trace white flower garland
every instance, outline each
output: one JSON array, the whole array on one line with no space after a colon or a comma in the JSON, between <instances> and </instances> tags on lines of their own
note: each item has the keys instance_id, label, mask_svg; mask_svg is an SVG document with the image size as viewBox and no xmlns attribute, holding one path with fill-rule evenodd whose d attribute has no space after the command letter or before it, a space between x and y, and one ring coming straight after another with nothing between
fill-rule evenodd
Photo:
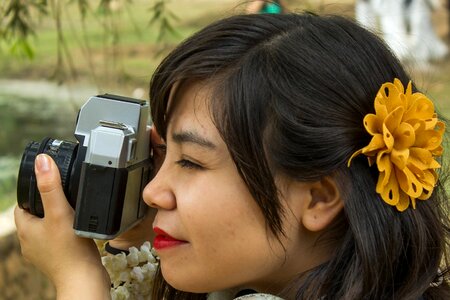
<instances>
[{"instance_id":1,"label":"white flower garland","mask_svg":"<svg viewBox=\"0 0 450 300\"><path fill-rule=\"evenodd\" d=\"M151 299L151 292L155 275L159 262L157 257L152 250L150 242L145 242L139 249L135 247L129 248L129 254L126 255L124 252L114 255L107 253L104 249L104 243L97 242L102 258L102 263L110 276L111 282L111 294L112 300L125 300L134 299L138 300Z\"/></svg>"}]
</instances>

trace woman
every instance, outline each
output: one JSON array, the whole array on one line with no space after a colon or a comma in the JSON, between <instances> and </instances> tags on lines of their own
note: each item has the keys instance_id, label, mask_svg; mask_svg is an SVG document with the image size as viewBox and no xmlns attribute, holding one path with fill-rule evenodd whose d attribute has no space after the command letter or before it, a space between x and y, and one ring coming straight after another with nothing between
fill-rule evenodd
<instances>
[{"instance_id":1,"label":"woman","mask_svg":"<svg viewBox=\"0 0 450 300\"><path fill-rule=\"evenodd\" d=\"M252 14L257 13L261 14L268 13L282 13L285 9L284 10L284 5L280 2L282 1L273 0L275 1L255 0L257 1L252 1L247 5L246 10L247 13Z\"/></svg>"},{"instance_id":2,"label":"woman","mask_svg":"<svg viewBox=\"0 0 450 300\"><path fill-rule=\"evenodd\" d=\"M205 293L221 290L249 290L276 295L288 299L448 299L448 202L437 174L440 170L444 124L438 120L430 100L419 93L398 61L376 36L341 17L305 14L233 16L212 24L185 41L164 60L154 74L150 87L152 117L163 142L152 141L162 162L159 171L145 189L143 195L145 202L157 210L152 226L156 236L153 244L160 259L160 272L153 290L153 299L205 299ZM107 297L108 281L92 243L75 237L70 227L72 213L60 189L55 165L46 156L39 156L36 165L36 174L46 214L44 219L38 220L17 208L16 219L23 253L52 279L61 298L86 293L85 299Z\"/></svg>"}]
</instances>

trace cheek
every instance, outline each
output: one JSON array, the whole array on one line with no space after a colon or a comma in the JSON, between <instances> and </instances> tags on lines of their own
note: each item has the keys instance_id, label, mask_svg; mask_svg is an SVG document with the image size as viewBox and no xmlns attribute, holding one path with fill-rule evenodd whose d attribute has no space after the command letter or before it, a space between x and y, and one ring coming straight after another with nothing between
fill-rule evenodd
<instances>
[{"instance_id":1,"label":"cheek","mask_svg":"<svg viewBox=\"0 0 450 300\"><path fill-rule=\"evenodd\" d=\"M219 178L215 180L216 184L211 184L211 175L197 183L195 187L204 187L193 189L182 201L178 201L178 210L184 226L195 250L205 259L211 256L215 259L224 259L228 257L241 257L243 253L254 252L254 248L263 249L267 244L267 234L265 220L258 206L242 181Z\"/></svg>"},{"instance_id":2,"label":"cheek","mask_svg":"<svg viewBox=\"0 0 450 300\"><path fill-rule=\"evenodd\" d=\"M210 173L202 177L198 176L184 182L183 193L177 196L177 210L181 225L190 243L179 259L166 258L162 263L163 274L170 284L182 289L197 292L203 292L223 289L248 283L256 282L269 274L281 264L283 256L276 242L267 235L265 220L259 208L240 177L234 177Z\"/></svg>"}]
</instances>

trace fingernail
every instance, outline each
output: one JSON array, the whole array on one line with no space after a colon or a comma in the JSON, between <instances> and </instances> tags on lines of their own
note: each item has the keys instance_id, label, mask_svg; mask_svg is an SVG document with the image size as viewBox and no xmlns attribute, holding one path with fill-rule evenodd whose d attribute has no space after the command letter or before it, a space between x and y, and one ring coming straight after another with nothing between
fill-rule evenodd
<instances>
[{"instance_id":1,"label":"fingernail","mask_svg":"<svg viewBox=\"0 0 450 300\"><path fill-rule=\"evenodd\" d=\"M38 172L42 172L41 173L50 171L50 163L49 159L47 155L46 155L41 154L37 156L35 162L35 166Z\"/></svg>"}]
</instances>

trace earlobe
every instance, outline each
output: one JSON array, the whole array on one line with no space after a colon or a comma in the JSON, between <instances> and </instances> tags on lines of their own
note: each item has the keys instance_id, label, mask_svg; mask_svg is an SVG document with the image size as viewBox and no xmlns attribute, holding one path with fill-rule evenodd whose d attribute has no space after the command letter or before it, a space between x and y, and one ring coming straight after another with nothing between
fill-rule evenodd
<instances>
[{"instance_id":1,"label":"earlobe","mask_svg":"<svg viewBox=\"0 0 450 300\"><path fill-rule=\"evenodd\" d=\"M338 187L334 179L330 177L324 177L319 181L311 184L309 192L309 201L306 201L304 206L303 215L301 219L304 227L308 230L314 232L320 231L326 228L343 209L343 204Z\"/></svg>"}]
</instances>

